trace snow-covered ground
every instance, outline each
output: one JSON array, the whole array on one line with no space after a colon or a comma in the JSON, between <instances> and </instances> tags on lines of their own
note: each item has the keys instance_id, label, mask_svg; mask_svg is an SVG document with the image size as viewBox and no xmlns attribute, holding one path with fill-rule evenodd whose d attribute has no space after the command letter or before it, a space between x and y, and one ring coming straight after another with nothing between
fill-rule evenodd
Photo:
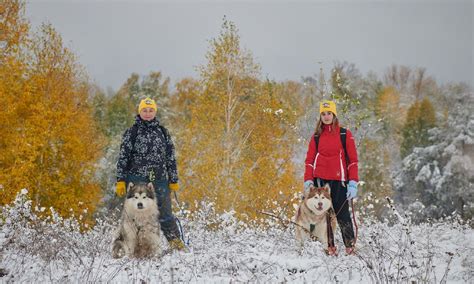
<instances>
[{"instance_id":1,"label":"snow-covered ground","mask_svg":"<svg viewBox=\"0 0 474 284\"><path fill-rule=\"evenodd\" d=\"M300 255L297 251L294 236L294 228L281 226L279 221L263 215L267 226L249 226L236 221L232 214L214 215L205 207L192 221L188 218L181 218L186 236L189 240L188 252L171 252L167 249L163 256L148 260L122 259L116 260L111 257L110 246L116 224L111 221L98 222L94 229L81 234L75 223L58 218L50 222L40 222L31 211L28 201L17 199L16 205L4 208L0 237L1 249L0 282L96 282L143 283L172 282L226 283L235 282L290 282L379 283L383 282L474 283L474 238L473 229L466 225L462 225L455 219L431 224L413 225L406 223L389 224L365 220L359 225L358 252L356 256L346 256L343 250L339 230L337 236L337 246L341 249L338 257L325 256L320 243L308 242ZM35 220L28 223L24 220Z\"/></svg>"}]
</instances>

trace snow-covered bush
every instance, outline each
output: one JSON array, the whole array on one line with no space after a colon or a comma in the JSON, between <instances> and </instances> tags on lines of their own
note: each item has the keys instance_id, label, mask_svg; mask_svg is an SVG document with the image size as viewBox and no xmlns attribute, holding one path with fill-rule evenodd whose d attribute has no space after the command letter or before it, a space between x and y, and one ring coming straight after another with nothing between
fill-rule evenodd
<instances>
[{"instance_id":1,"label":"snow-covered bush","mask_svg":"<svg viewBox=\"0 0 474 284\"><path fill-rule=\"evenodd\" d=\"M95 227L82 232L76 221L56 218L41 221L23 193L12 204L3 208L0 231L0 281L31 282L43 283L50 282L199 282L349 282L353 283L382 282L473 282L472 268L474 264L473 247L473 229L455 220L414 225L409 218L392 207L398 221L392 226L374 219L357 220L358 224L357 255L346 257L339 230L336 234L336 244L339 249L339 257L326 256L320 243L308 241L300 255L294 236L294 226L288 223L292 216L270 211L275 217L262 214L262 221L250 225L237 220L234 211L216 215L212 204L201 204L200 210L193 212L180 210L177 214L181 221L188 245L188 250L183 252L171 252L163 239L164 254L156 258L141 260L125 258L113 259L109 250L117 223L110 218L104 221L97 221Z\"/></svg>"},{"instance_id":2,"label":"snow-covered bush","mask_svg":"<svg viewBox=\"0 0 474 284\"><path fill-rule=\"evenodd\" d=\"M456 213L466 220L470 220L474 215L474 111L474 94L469 93L452 94L450 101L453 105L445 126L429 130L432 145L422 148L417 148L403 160L401 168L394 174L394 186L396 193L396 201L412 212L415 221L423 221L429 218L438 218Z\"/></svg>"},{"instance_id":3,"label":"snow-covered bush","mask_svg":"<svg viewBox=\"0 0 474 284\"><path fill-rule=\"evenodd\" d=\"M32 201L28 199L27 190L23 189L19 193L12 204L4 206L1 211L1 238L2 250L17 252L17 257L22 256L26 256L47 262L59 261L63 262L68 266L84 265L84 258L93 257L98 253L108 252L112 236L109 232L117 225L110 220L96 220L96 225L92 228L84 230L81 226L79 220L72 218L63 218L52 208L47 209L43 207L39 208L32 208ZM50 210L52 214L41 214L46 210Z\"/></svg>"}]
</instances>

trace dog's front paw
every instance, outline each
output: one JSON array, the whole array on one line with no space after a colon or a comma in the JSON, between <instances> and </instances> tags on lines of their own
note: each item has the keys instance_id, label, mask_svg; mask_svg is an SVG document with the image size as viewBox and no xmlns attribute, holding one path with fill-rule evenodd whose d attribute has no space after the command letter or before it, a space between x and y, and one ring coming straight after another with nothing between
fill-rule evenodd
<instances>
[{"instance_id":1,"label":"dog's front paw","mask_svg":"<svg viewBox=\"0 0 474 284\"><path fill-rule=\"evenodd\" d=\"M117 259L118 258L123 258L121 257L125 256L125 251L124 249L121 241L116 241L113 246L112 253L113 258Z\"/></svg>"},{"instance_id":2,"label":"dog's front paw","mask_svg":"<svg viewBox=\"0 0 474 284\"><path fill-rule=\"evenodd\" d=\"M302 241L298 240L296 244L296 252L300 255L304 254L303 253L304 247L304 241Z\"/></svg>"},{"instance_id":3,"label":"dog's front paw","mask_svg":"<svg viewBox=\"0 0 474 284\"><path fill-rule=\"evenodd\" d=\"M298 255L302 256L303 254L303 247L302 246L298 246L296 250L296 251L298 254Z\"/></svg>"}]
</instances>

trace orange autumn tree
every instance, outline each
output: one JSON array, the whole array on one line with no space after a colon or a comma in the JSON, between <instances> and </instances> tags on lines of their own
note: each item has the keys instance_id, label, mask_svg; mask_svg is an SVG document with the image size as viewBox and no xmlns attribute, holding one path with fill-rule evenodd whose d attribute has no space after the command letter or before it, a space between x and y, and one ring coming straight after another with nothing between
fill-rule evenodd
<instances>
[{"instance_id":1,"label":"orange autumn tree","mask_svg":"<svg viewBox=\"0 0 474 284\"><path fill-rule=\"evenodd\" d=\"M291 106L282 100L284 89L273 82L262 82L259 78L259 66L253 62L251 54L241 49L239 36L233 23L225 20L219 37L211 41L210 50L207 55L208 63L200 69L200 80L185 79L177 84L178 91L173 99L175 117L174 136L177 143L178 163L183 190L181 192L183 199L193 208L200 201L209 201L214 203L218 212L234 210L239 217L254 219L262 216L258 211L271 209L283 205L295 191L296 177L291 159L295 142L294 132L289 131L290 126L296 119Z\"/></svg>"},{"instance_id":2,"label":"orange autumn tree","mask_svg":"<svg viewBox=\"0 0 474 284\"><path fill-rule=\"evenodd\" d=\"M2 127L8 125L8 135L2 137L0 144L2 154L0 160L0 183L2 187L0 194L2 204L9 203L21 188L27 188L30 196L36 205L55 208L62 216L76 215L85 215L87 221L92 221L91 217L100 198L100 189L94 179L94 164L98 158L103 141L92 118L92 110L88 100L89 86L82 70L71 51L63 46L61 37L51 25L43 25L39 33L17 44L27 56L16 56L17 65L24 66L20 69L13 66L2 67L0 86L0 101L8 106L9 112L6 116L7 121L2 122ZM17 87L9 86L15 79L5 75L9 73L16 73ZM18 1L8 1L12 6L20 5ZM15 16L20 19L23 12L21 8Z\"/></svg>"},{"instance_id":3,"label":"orange autumn tree","mask_svg":"<svg viewBox=\"0 0 474 284\"><path fill-rule=\"evenodd\" d=\"M12 0L0 2L0 110L0 173L0 198L1 202L6 203L10 202L15 194L6 191L6 186L5 182L9 180L9 174L8 170L16 164L16 158L13 152L17 146L18 135L16 129L20 128L20 123L17 118L18 106L16 103L18 94L22 94L28 90L28 80L23 76L27 71L26 55L24 50L28 40L29 25L23 16L24 3Z\"/></svg>"}]
</instances>

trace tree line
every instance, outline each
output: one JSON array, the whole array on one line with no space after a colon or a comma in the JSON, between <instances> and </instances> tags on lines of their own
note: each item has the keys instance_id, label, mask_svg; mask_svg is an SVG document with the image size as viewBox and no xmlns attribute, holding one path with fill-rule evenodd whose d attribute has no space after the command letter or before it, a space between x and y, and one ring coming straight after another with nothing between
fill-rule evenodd
<instances>
[{"instance_id":1,"label":"tree line","mask_svg":"<svg viewBox=\"0 0 474 284\"><path fill-rule=\"evenodd\" d=\"M319 104L323 98L337 101L340 121L356 135L362 184L358 205L364 214L383 217L386 207L383 201L386 196L398 198L402 205L408 205L412 197L423 204L443 202L443 195L426 193L435 190L423 181L412 180L413 185L397 181L418 172L420 167L412 169L402 163L413 158L413 153L440 143L432 132L437 129L441 133L453 127L451 121L458 121L461 112L469 122L470 116L459 109L473 107L469 87L463 83L440 85L424 69L393 65L381 76L371 73L363 76L354 64L336 62L328 77L323 70L299 80L278 82L264 78L250 51L241 48L238 28L224 17L219 35L211 41L206 55L207 63L199 68L199 77L180 79L174 86L170 86L170 79L157 70L143 76L133 73L117 91L105 91L92 83L72 52L63 43L61 37L51 25L42 25L38 32L32 32L24 16L25 2L17 0L6 0L1 3L0 66L0 129L0 195L2 204L10 203L21 188L27 188L32 199L37 205L54 207L62 215L84 215L87 222L93 222L93 214L104 210L114 203L115 164L122 134L133 123L137 104L144 96L157 100L159 121L170 129L176 147L181 187L180 198L191 211L203 203L212 203L218 212L233 211L239 218L250 220L261 218L261 210L272 210L292 214L290 204L298 199L301 190L305 150L315 128ZM472 197L458 193L445 211L472 212L463 208L474 201ZM466 182L455 185L469 189L474 177L451 171ZM421 163L432 163L439 157L433 157Z\"/></svg>"}]
</instances>

